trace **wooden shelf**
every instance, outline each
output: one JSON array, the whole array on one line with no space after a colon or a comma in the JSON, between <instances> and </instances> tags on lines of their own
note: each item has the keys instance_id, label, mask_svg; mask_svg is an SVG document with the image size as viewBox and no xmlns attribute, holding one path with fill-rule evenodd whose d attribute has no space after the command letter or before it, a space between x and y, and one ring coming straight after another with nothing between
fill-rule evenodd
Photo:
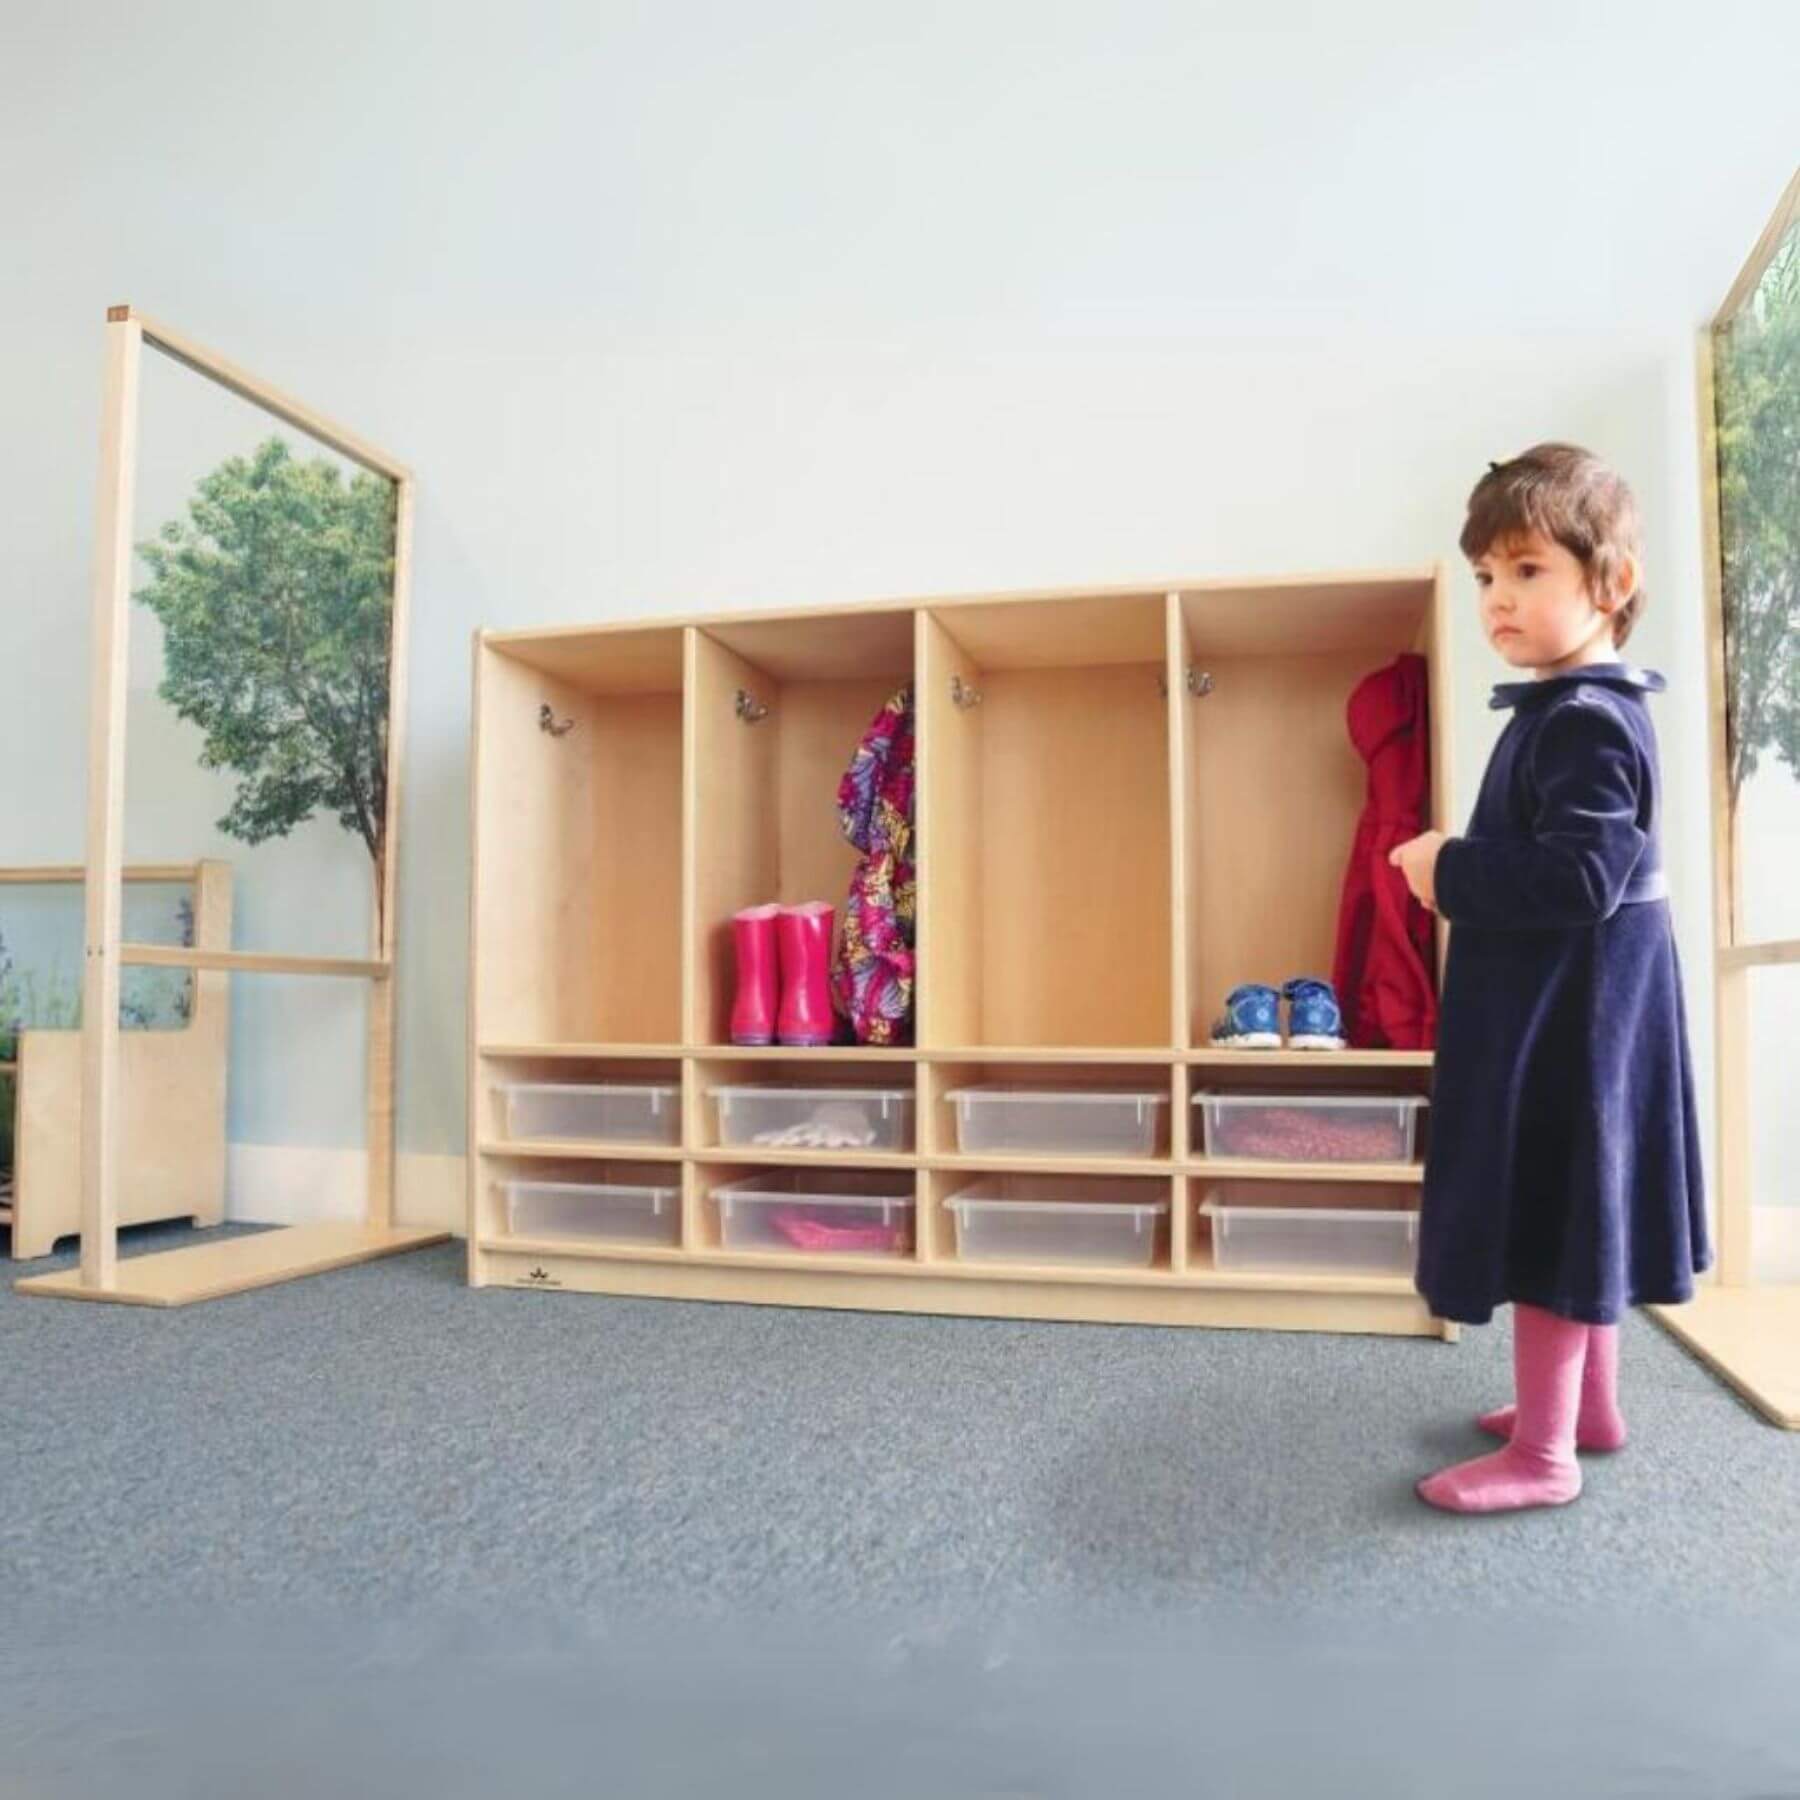
<instances>
[{"instance_id":1,"label":"wooden shelf","mask_svg":"<svg viewBox=\"0 0 1800 1800\"><path fill-rule=\"evenodd\" d=\"M696 1043L682 1044L522 1042L479 1044L478 1055L489 1058L641 1061L718 1060L763 1060L881 1062L900 1064L923 1062L1166 1065L1172 1063L1249 1070L1267 1067L1301 1068L1327 1074L1334 1068L1431 1069L1435 1059L1432 1051L1347 1050L1331 1052L1275 1050L1174 1049L1168 1046L1101 1046L981 1045L881 1047L852 1045L811 1048L778 1045L761 1047ZM13 1066L0 1062L0 1073Z\"/></svg>"},{"instance_id":2,"label":"wooden shelf","mask_svg":"<svg viewBox=\"0 0 1800 1800\"><path fill-rule=\"evenodd\" d=\"M1280 1181L1396 1182L1422 1184L1423 1166L1420 1162L1364 1163L1296 1161L1292 1162L1245 1158L1213 1158L1199 1157L1183 1165L1183 1172L1189 1176Z\"/></svg>"},{"instance_id":3,"label":"wooden shelf","mask_svg":"<svg viewBox=\"0 0 1800 1800\"><path fill-rule=\"evenodd\" d=\"M476 646L471 1042L471 1281L694 1299L1050 1318L1444 1335L1407 1280L1332 1271L1220 1273L1190 1205L1206 1180L1346 1184L1423 1184L1420 1163L1326 1164L1203 1157L1190 1099L1199 1087L1262 1092L1301 1081L1339 1092L1429 1093L1431 1051L1232 1051L1206 1042L1220 996L1241 979L1332 968L1345 861L1366 799L1367 770L1344 728L1345 700L1364 677L1406 651L1428 660L1435 824L1446 825L1452 716L1443 679L1447 597L1442 566L1069 589L480 634ZM832 800L869 718L906 681L916 695L917 1044L807 1048L726 1043L737 974L731 920L743 907L824 898L841 907L856 862ZM972 1179L1006 1175L1139 1181L1172 1202L1161 1264L1150 1269L956 1262L942 1200ZM723 1250L709 1194L723 1170L884 1170L918 1197L914 1258ZM1166 1096L1170 1148L1153 1157L959 1154L946 1090L979 1081L1093 1088L1134 1084ZM498 1226L491 1181L508 1159L680 1166L684 1248L512 1237ZM498 1140L489 1090L508 1062L546 1080L589 1063L682 1082L682 1148ZM917 1149L906 1152L719 1145L708 1087L732 1081L894 1086L915 1097ZM567 733L539 729L545 704Z\"/></svg>"},{"instance_id":4,"label":"wooden shelf","mask_svg":"<svg viewBox=\"0 0 1800 1800\"><path fill-rule=\"evenodd\" d=\"M1168 1158L1123 1158L1065 1155L1044 1157L1010 1153L974 1154L946 1153L923 1158L924 1165L932 1170L1031 1174L1080 1174L1114 1176L1132 1176L1167 1179L1176 1173L1179 1166Z\"/></svg>"},{"instance_id":5,"label":"wooden shelf","mask_svg":"<svg viewBox=\"0 0 1800 1800\"><path fill-rule=\"evenodd\" d=\"M480 1240L481 1251L605 1262L679 1264L712 1267L752 1267L981 1282L1004 1278L1075 1285L1172 1287L1260 1292L1311 1293L1405 1298L1414 1294L1410 1278L1326 1270L1262 1271L1218 1271L1207 1262L1177 1272L1165 1263L1149 1268L1125 1268L1069 1263L1030 1263L944 1259L926 1262L914 1256L828 1255L796 1251L735 1251L716 1246L691 1250L569 1238L537 1238L496 1234Z\"/></svg>"},{"instance_id":6,"label":"wooden shelf","mask_svg":"<svg viewBox=\"0 0 1800 1800\"><path fill-rule=\"evenodd\" d=\"M616 1144L598 1143L591 1140L497 1140L480 1143L477 1154L498 1158L678 1162L684 1157L681 1147L634 1143Z\"/></svg>"},{"instance_id":7,"label":"wooden shelf","mask_svg":"<svg viewBox=\"0 0 1800 1800\"><path fill-rule=\"evenodd\" d=\"M1209 1262L1177 1272L1166 1266L1144 1269L1089 1267L1073 1264L1033 1264L1002 1262L967 1262L958 1260L928 1264L929 1273L964 1279L991 1277L997 1271L1036 1281L1165 1286L1200 1289L1380 1296L1401 1298L1415 1295L1410 1278L1334 1272L1329 1270L1263 1272L1214 1270Z\"/></svg>"},{"instance_id":8,"label":"wooden shelf","mask_svg":"<svg viewBox=\"0 0 1800 1800\"><path fill-rule=\"evenodd\" d=\"M811 1253L797 1250L734 1250L714 1246L692 1252L691 1260L706 1266L798 1270L873 1275L916 1275L925 1271L914 1254Z\"/></svg>"},{"instance_id":9,"label":"wooden shelf","mask_svg":"<svg viewBox=\"0 0 1800 1800\"><path fill-rule=\"evenodd\" d=\"M488 1251L546 1257L571 1257L622 1262L688 1263L696 1259L692 1254L680 1248L561 1237L536 1237L500 1233L486 1235L478 1241L477 1248Z\"/></svg>"},{"instance_id":10,"label":"wooden shelf","mask_svg":"<svg viewBox=\"0 0 1800 1800\"><path fill-rule=\"evenodd\" d=\"M907 1065L920 1060L919 1053L914 1049L877 1046L835 1046L810 1048L778 1045L765 1047L737 1046L692 1046L685 1053L690 1060L763 1062L779 1060L797 1063L816 1062L827 1064L873 1064Z\"/></svg>"},{"instance_id":11,"label":"wooden shelf","mask_svg":"<svg viewBox=\"0 0 1800 1800\"><path fill-rule=\"evenodd\" d=\"M1167 1065L1180 1060L1181 1054L1168 1046L1132 1047L1106 1046L1042 1046L965 1045L957 1047L936 1047L920 1051L921 1060L966 1063L1121 1064Z\"/></svg>"},{"instance_id":12,"label":"wooden shelf","mask_svg":"<svg viewBox=\"0 0 1800 1800\"><path fill-rule=\"evenodd\" d=\"M864 1149L818 1149L755 1147L719 1147L689 1151L688 1160L704 1165L742 1165L794 1167L821 1167L914 1169L920 1164L917 1155L909 1152L872 1151Z\"/></svg>"},{"instance_id":13,"label":"wooden shelf","mask_svg":"<svg viewBox=\"0 0 1800 1800\"><path fill-rule=\"evenodd\" d=\"M1417 1298L1411 1277L1331 1271L1216 1271L1208 1260L1198 1267L1192 1263L1176 1280L1187 1286L1256 1292L1382 1296L1397 1298Z\"/></svg>"},{"instance_id":14,"label":"wooden shelf","mask_svg":"<svg viewBox=\"0 0 1800 1800\"><path fill-rule=\"evenodd\" d=\"M1278 1162L1260 1159L1195 1158L1178 1162L1165 1156L1152 1159L1060 1155L927 1153L747 1146L693 1148L639 1144L601 1144L580 1140L482 1141L477 1152L483 1157L583 1161L689 1162L712 1165L925 1169L952 1172L1127 1176L1163 1180L1178 1176L1281 1181L1393 1182L1420 1184L1424 1171L1420 1163Z\"/></svg>"},{"instance_id":15,"label":"wooden shelf","mask_svg":"<svg viewBox=\"0 0 1800 1800\"><path fill-rule=\"evenodd\" d=\"M1395 1182L1422 1183L1423 1169L1420 1163L1277 1162L1260 1159L1195 1158L1179 1162L1165 1156L1152 1159L1060 1155L927 1153L752 1146L692 1148L638 1144L601 1144L580 1140L493 1140L480 1143L477 1153L483 1157L582 1161L679 1162L714 1165L923 1169L951 1172L1127 1176L1163 1180L1179 1176L1282 1181Z\"/></svg>"},{"instance_id":16,"label":"wooden shelf","mask_svg":"<svg viewBox=\"0 0 1800 1800\"><path fill-rule=\"evenodd\" d=\"M1198 1047L1185 1053L1185 1060L1192 1065L1251 1070L1263 1066L1315 1069L1324 1074L1335 1068L1432 1068L1435 1059L1432 1051L1361 1050L1351 1049L1336 1051L1276 1050L1245 1050Z\"/></svg>"},{"instance_id":17,"label":"wooden shelf","mask_svg":"<svg viewBox=\"0 0 1800 1800\"><path fill-rule=\"evenodd\" d=\"M1122 1270L1090 1270L1060 1265L922 1263L900 1259L639 1251L612 1253L598 1246L486 1240L474 1250L470 1276L476 1285L503 1285L517 1292L554 1290L697 1301L990 1317L1318 1332L1352 1332L1456 1341L1458 1327L1434 1319L1406 1282L1302 1273L1269 1278Z\"/></svg>"},{"instance_id":18,"label":"wooden shelf","mask_svg":"<svg viewBox=\"0 0 1800 1800\"><path fill-rule=\"evenodd\" d=\"M481 1250L539 1256L566 1256L588 1261L812 1269L893 1274L914 1270L919 1266L911 1256L867 1256L825 1255L796 1251L735 1251L717 1247L687 1249L574 1238L537 1238L499 1234L481 1239Z\"/></svg>"}]
</instances>

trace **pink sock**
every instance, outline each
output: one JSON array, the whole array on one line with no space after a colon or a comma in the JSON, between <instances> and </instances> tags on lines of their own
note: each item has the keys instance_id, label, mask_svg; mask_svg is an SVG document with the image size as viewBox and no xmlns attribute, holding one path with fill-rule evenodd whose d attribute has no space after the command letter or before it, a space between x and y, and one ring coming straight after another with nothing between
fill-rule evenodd
<instances>
[{"instance_id":1,"label":"pink sock","mask_svg":"<svg viewBox=\"0 0 1800 1800\"><path fill-rule=\"evenodd\" d=\"M1578 1450L1612 1452L1623 1448L1629 1436L1617 1400L1618 1326L1589 1325L1576 1441ZM1509 1405L1480 1416L1479 1427L1493 1435L1510 1440L1516 1419L1516 1406Z\"/></svg>"},{"instance_id":2,"label":"pink sock","mask_svg":"<svg viewBox=\"0 0 1800 1800\"><path fill-rule=\"evenodd\" d=\"M1582 1483L1575 1457L1576 1424L1581 1401L1589 1326L1533 1306L1515 1305L1515 1375L1518 1403L1512 1441L1497 1453L1453 1466L1417 1483L1417 1493L1428 1503L1444 1510L1467 1513L1501 1511L1566 1504L1579 1496Z\"/></svg>"}]
</instances>

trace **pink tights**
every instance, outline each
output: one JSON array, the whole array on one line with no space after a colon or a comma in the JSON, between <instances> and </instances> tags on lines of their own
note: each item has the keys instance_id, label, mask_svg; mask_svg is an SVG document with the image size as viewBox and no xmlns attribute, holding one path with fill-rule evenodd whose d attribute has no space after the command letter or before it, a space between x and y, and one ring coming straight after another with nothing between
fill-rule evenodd
<instances>
[{"instance_id":1,"label":"pink tights","mask_svg":"<svg viewBox=\"0 0 1800 1800\"><path fill-rule=\"evenodd\" d=\"M1629 1435L1617 1399L1618 1326L1589 1326L1575 1442L1579 1450L1606 1453L1623 1449ZM1479 1427L1494 1436L1511 1439L1518 1407L1509 1405L1480 1416Z\"/></svg>"},{"instance_id":2,"label":"pink tights","mask_svg":"<svg viewBox=\"0 0 1800 1800\"><path fill-rule=\"evenodd\" d=\"M1617 1327L1590 1326L1523 1303L1515 1305L1515 1406L1482 1417L1482 1428L1509 1439L1504 1449L1441 1471L1417 1484L1419 1496L1433 1506L1456 1512L1488 1512L1567 1504L1579 1496L1582 1484L1575 1449L1618 1449L1626 1438L1616 1402Z\"/></svg>"}]
</instances>

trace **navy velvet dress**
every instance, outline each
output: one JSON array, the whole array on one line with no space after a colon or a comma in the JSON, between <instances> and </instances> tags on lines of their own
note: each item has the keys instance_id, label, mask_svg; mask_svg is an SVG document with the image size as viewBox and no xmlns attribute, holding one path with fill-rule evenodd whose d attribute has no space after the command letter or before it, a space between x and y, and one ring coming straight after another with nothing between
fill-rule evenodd
<instances>
[{"instance_id":1,"label":"navy velvet dress","mask_svg":"<svg viewBox=\"0 0 1800 1800\"><path fill-rule=\"evenodd\" d=\"M1646 694L1667 686L1660 674L1610 660L1557 676L1497 685L1490 705L1514 710L1489 760L1466 835L1444 841L1434 870L1437 908L1450 923L1423 1184L1417 1287L1438 1317L1479 1325L1505 1302L1527 1302L1583 1323L1614 1324L1632 1304L1684 1302L1711 1261L1684 1000L1658 839L1660 768Z\"/></svg>"}]
</instances>

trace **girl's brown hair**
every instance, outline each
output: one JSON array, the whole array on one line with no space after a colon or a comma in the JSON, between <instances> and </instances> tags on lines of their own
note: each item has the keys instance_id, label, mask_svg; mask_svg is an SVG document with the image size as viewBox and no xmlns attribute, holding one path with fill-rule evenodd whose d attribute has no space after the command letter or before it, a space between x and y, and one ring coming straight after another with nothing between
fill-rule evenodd
<instances>
[{"instance_id":1,"label":"girl's brown hair","mask_svg":"<svg viewBox=\"0 0 1800 1800\"><path fill-rule=\"evenodd\" d=\"M1472 562L1498 543L1504 545L1533 530L1564 546L1582 563L1590 595L1597 597L1614 589L1622 561L1629 554L1638 570L1642 569L1641 527L1636 501L1626 482L1599 457L1572 444L1549 442L1536 445L1508 461L1492 463L1469 495L1467 517L1458 544ZM1611 615L1613 643L1623 645L1642 611L1647 598L1640 583Z\"/></svg>"}]
</instances>

